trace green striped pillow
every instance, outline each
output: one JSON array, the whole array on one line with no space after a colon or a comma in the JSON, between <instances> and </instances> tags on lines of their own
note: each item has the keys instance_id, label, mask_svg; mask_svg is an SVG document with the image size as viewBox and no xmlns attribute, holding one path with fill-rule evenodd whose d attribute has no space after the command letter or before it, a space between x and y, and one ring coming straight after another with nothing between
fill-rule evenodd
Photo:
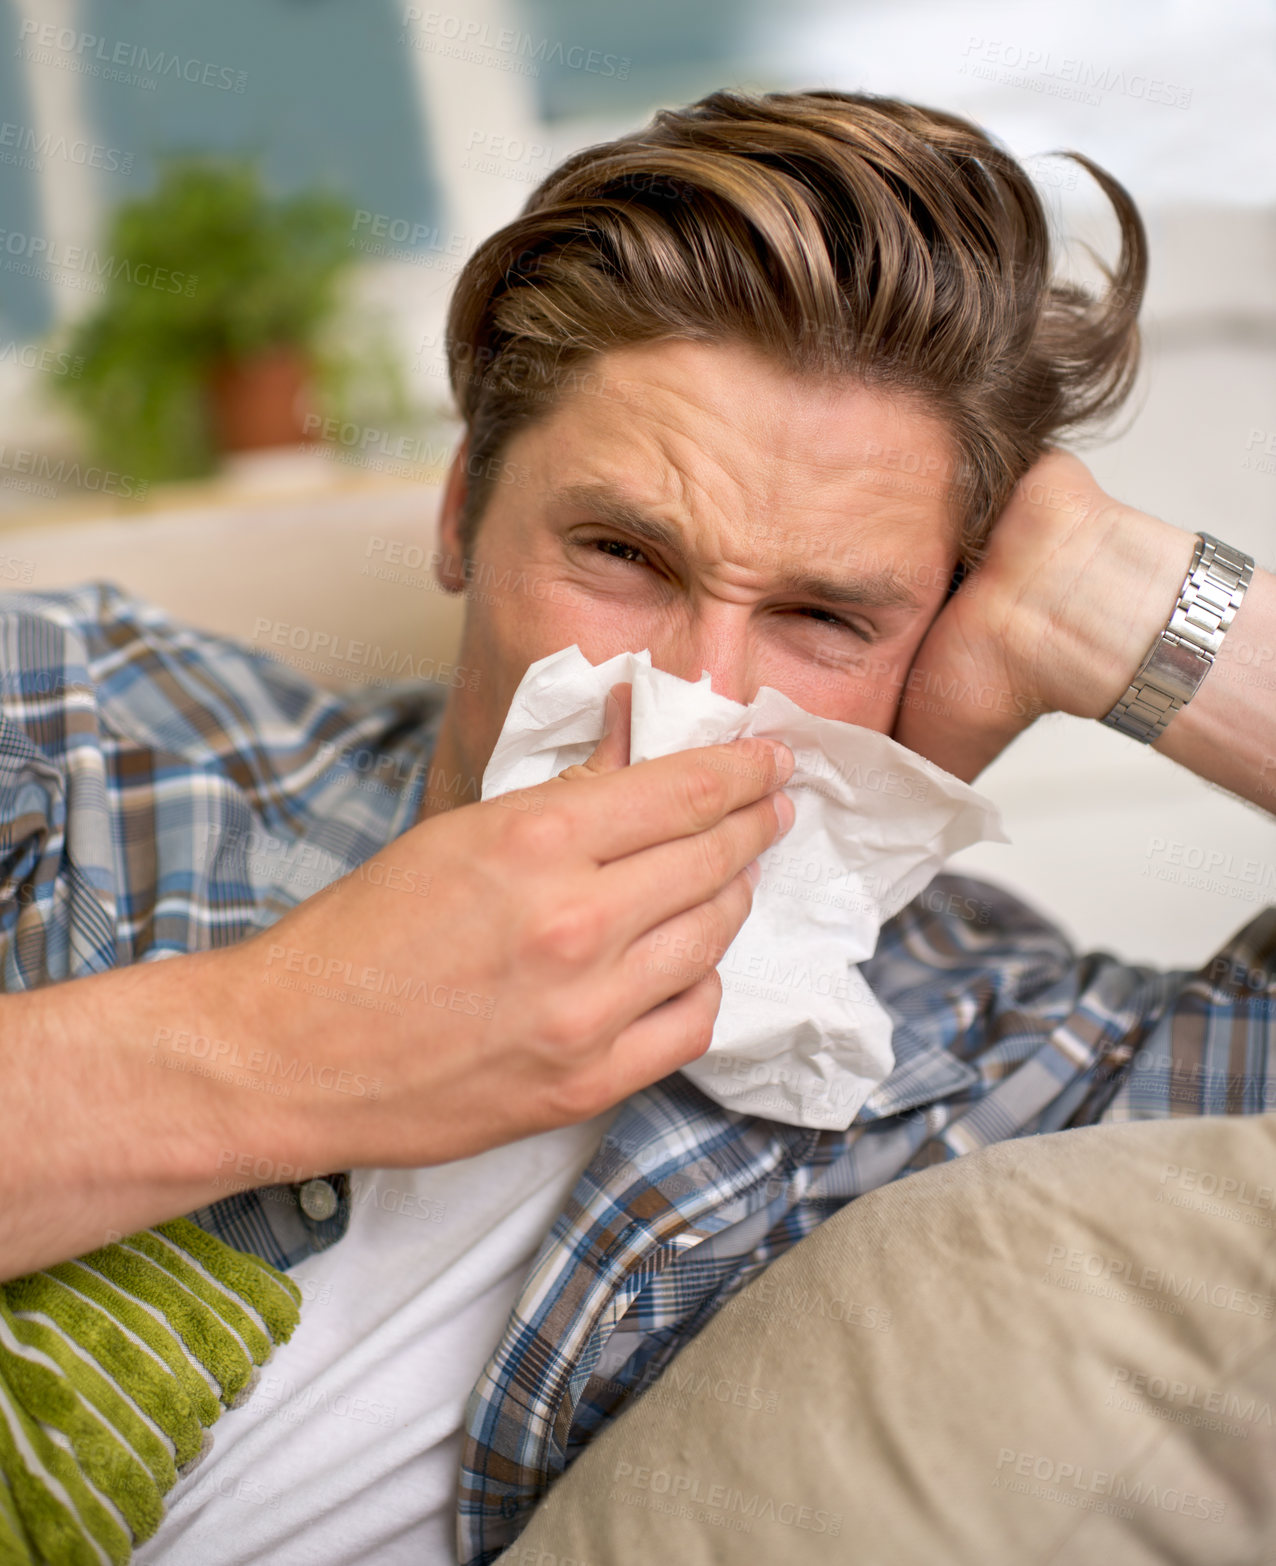
<instances>
[{"instance_id":1,"label":"green striped pillow","mask_svg":"<svg viewBox=\"0 0 1276 1566\"><path fill-rule=\"evenodd\" d=\"M206 1428L248 1396L276 1343L288 1340L299 1320L300 1292L287 1276L257 1257L233 1249L182 1217L126 1238L73 1261L0 1285L0 1566L52 1562L59 1566L124 1566L135 1544L152 1537L164 1514L163 1496L212 1442Z\"/></svg>"}]
</instances>

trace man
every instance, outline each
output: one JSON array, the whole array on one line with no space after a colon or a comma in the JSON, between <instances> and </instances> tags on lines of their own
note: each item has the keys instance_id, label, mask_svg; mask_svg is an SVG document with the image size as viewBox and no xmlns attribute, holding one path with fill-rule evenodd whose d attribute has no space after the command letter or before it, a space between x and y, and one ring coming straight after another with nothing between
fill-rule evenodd
<instances>
[{"instance_id":1,"label":"man","mask_svg":"<svg viewBox=\"0 0 1276 1566\"><path fill-rule=\"evenodd\" d=\"M1017 899L967 880L892 920L864 974L894 1019L896 1068L846 1132L812 1131L725 1112L678 1073L707 1048L722 986L714 965L749 913L753 864L791 821L784 748L752 740L627 766L625 687L591 762L540 788L478 804L479 781L517 684L531 661L576 642L594 664L628 648L741 702L771 684L814 713L884 731L969 781L1041 712L1111 718L1212 782L1267 806L1276 705L1189 654L1153 728L1143 665L1183 595L1241 645L1276 639L1276 579L1257 569L1217 596L1234 554L1225 548L1198 604L1195 538L1108 497L1053 437L1118 404L1131 381L1145 262L1138 214L1117 183L1087 163L1118 209L1124 243L1112 286L1099 300L1053 281L1045 218L1024 172L966 122L904 104L835 94L718 95L566 162L465 267L448 322L452 374L468 432L442 500L440 584L470 594L459 664L472 675L445 706L419 692L329 697L288 672L101 589L11 598L6 607L4 1000L3 1275L27 1273L184 1211L239 1247L306 1274L321 1294L276 1362L281 1384L360 1387L378 1419L309 1420L270 1477L287 1432L250 1403L216 1427L213 1479L194 1505L183 1491L144 1559L401 1560L444 1549L453 1503L460 1561L493 1561L566 1462L747 1278L857 1193L992 1140L1099 1119L1271 1108L1273 918L1264 913L1197 974L1157 974L1072 950ZM370 1170L465 1218L446 1238L352 1219L348 1169ZM252 833L314 850L312 883L251 861ZM389 785L367 790L357 762L370 751L392 761ZM321 1290L345 1280L350 1300L324 1318ZM238 1488L264 1472L256 1504Z\"/></svg>"}]
</instances>

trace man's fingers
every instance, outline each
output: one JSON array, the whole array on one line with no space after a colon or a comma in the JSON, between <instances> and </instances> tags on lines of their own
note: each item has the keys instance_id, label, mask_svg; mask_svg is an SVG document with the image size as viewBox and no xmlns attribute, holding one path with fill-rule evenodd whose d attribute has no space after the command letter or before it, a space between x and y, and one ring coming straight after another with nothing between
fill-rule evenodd
<instances>
[{"instance_id":1,"label":"man's fingers","mask_svg":"<svg viewBox=\"0 0 1276 1566\"><path fill-rule=\"evenodd\" d=\"M715 971L752 909L753 887L743 869L710 899L696 907L683 911L636 937L620 961L621 984L633 1019Z\"/></svg>"},{"instance_id":2,"label":"man's fingers","mask_svg":"<svg viewBox=\"0 0 1276 1566\"><path fill-rule=\"evenodd\" d=\"M563 769L551 782L594 776L621 769L629 764L629 745L632 702L632 683L626 682L613 685L608 694L604 717L604 733L594 751L586 760Z\"/></svg>"},{"instance_id":3,"label":"man's fingers","mask_svg":"<svg viewBox=\"0 0 1276 1566\"><path fill-rule=\"evenodd\" d=\"M612 686L607 700L603 736L593 755L585 765L600 772L617 770L629 765L629 755L632 701L632 682L623 682Z\"/></svg>"},{"instance_id":4,"label":"man's fingers","mask_svg":"<svg viewBox=\"0 0 1276 1566\"><path fill-rule=\"evenodd\" d=\"M615 1103L704 1055L710 1044L722 997L721 979L714 970L697 982L636 1019L618 1035L610 1050L608 1070L608 1095Z\"/></svg>"},{"instance_id":5,"label":"man's fingers","mask_svg":"<svg viewBox=\"0 0 1276 1566\"><path fill-rule=\"evenodd\" d=\"M545 806L569 813L572 842L602 865L651 846L707 830L735 810L762 798L791 777L793 764L789 749L772 740L753 737L711 746L699 747L596 775L567 768L574 789L559 791L552 782L539 786L548 790Z\"/></svg>"},{"instance_id":6,"label":"man's fingers","mask_svg":"<svg viewBox=\"0 0 1276 1566\"><path fill-rule=\"evenodd\" d=\"M708 903L744 869L776 842L792 823L795 808L789 797L779 791L731 813L713 828L695 836L659 844L601 867L599 883L607 898L609 928L613 928L623 947L681 913Z\"/></svg>"},{"instance_id":7,"label":"man's fingers","mask_svg":"<svg viewBox=\"0 0 1276 1566\"><path fill-rule=\"evenodd\" d=\"M612 686L607 699L604 718L604 733L593 753L580 767L584 775L599 774L616 771L629 764L630 719L632 707L632 683L626 682ZM569 768L568 773L575 776L576 768Z\"/></svg>"}]
</instances>

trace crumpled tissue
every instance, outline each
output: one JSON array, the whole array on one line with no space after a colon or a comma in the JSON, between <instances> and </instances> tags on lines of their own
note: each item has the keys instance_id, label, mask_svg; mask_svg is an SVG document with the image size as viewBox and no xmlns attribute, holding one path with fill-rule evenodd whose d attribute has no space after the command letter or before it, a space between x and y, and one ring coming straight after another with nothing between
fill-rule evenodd
<instances>
[{"instance_id":1,"label":"crumpled tissue","mask_svg":"<svg viewBox=\"0 0 1276 1566\"><path fill-rule=\"evenodd\" d=\"M872 955L881 925L921 893L949 856L977 841L1008 842L995 806L968 785L880 732L810 714L773 688L763 686L747 707L713 691L707 670L696 683L652 667L649 650L626 652L593 666L574 645L531 664L517 689L482 781L483 800L542 783L590 756L601 738L606 698L613 683L632 681L631 763L754 734L781 740L795 753L796 769L784 787L796 807L793 827L759 857L760 877L746 921L717 965L724 989L709 1051L681 1069L702 1091L729 1109L799 1126L844 1130L894 1066L891 1020L855 966ZM697 953L655 932L652 959L680 973Z\"/></svg>"}]
</instances>

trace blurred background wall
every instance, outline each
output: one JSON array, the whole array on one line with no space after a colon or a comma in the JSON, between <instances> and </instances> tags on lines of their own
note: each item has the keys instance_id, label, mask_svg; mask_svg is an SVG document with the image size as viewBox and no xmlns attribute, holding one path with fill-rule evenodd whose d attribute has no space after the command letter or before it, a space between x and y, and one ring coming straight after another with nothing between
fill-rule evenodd
<instances>
[{"instance_id":1,"label":"blurred background wall","mask_svg":"<svg viewBox=\"0 0 1276 1566\"><path fill-rule=\"evenodd\" d=\"M1028 162L1063 235L1112 253L1114 234L1098 191L1076 166L1048 155L1076 148L1115 173L1141 205L1152 237L1145 362L1138 393L1119 427L1081 451L1109 491L1190 531L1203 526L1276 568L1276 8L1259 0L1069 0L873 0L680 0L634 7L567 0L316 0L2 0L0 25L0 585L10 589L111 578L199 624L234 634L335 684L369 679L367 659L343 653L353 635L377 638L390 665L432 678L454 647L461 605L432 589L428 564L439 482L458 436L442 371L442 323L455 273L484 235L515 215L538 180L567 154L720 86L867 88L970 115ZM1276 894L1274 820L1107 730L1058 716L1038 722L978 783L1001 804L1014 846L969 850L956 864L1015 887L1060 920L1077 941L1161 966L1196 963ZM313 290L319 327L296 327L306 387L287 381L297 365L267 364L289 386L296 429L262 446L230 439L179 475L114 461L102 442L121 401L101 370L109 351L138 355L139 418L171 411L162 355L183 333L206 358L226 351L214 302L258 310L253 343L267 338L307 257L285 266L274 295L244 286L249 219L224 216L218 229L152 200L173 157L249 160L269 201L321 195L337 215ZM187 262L163 272L142 251L181 229ZM1254 656L1254 699L1276 701L1276 659L1268 648ZM113 302L127 323L114 350L86 323ZM99 385L99 433L85 425L83 390ZM120 213L149 200L149 229Z\"/></svg>"}]
</instances>

